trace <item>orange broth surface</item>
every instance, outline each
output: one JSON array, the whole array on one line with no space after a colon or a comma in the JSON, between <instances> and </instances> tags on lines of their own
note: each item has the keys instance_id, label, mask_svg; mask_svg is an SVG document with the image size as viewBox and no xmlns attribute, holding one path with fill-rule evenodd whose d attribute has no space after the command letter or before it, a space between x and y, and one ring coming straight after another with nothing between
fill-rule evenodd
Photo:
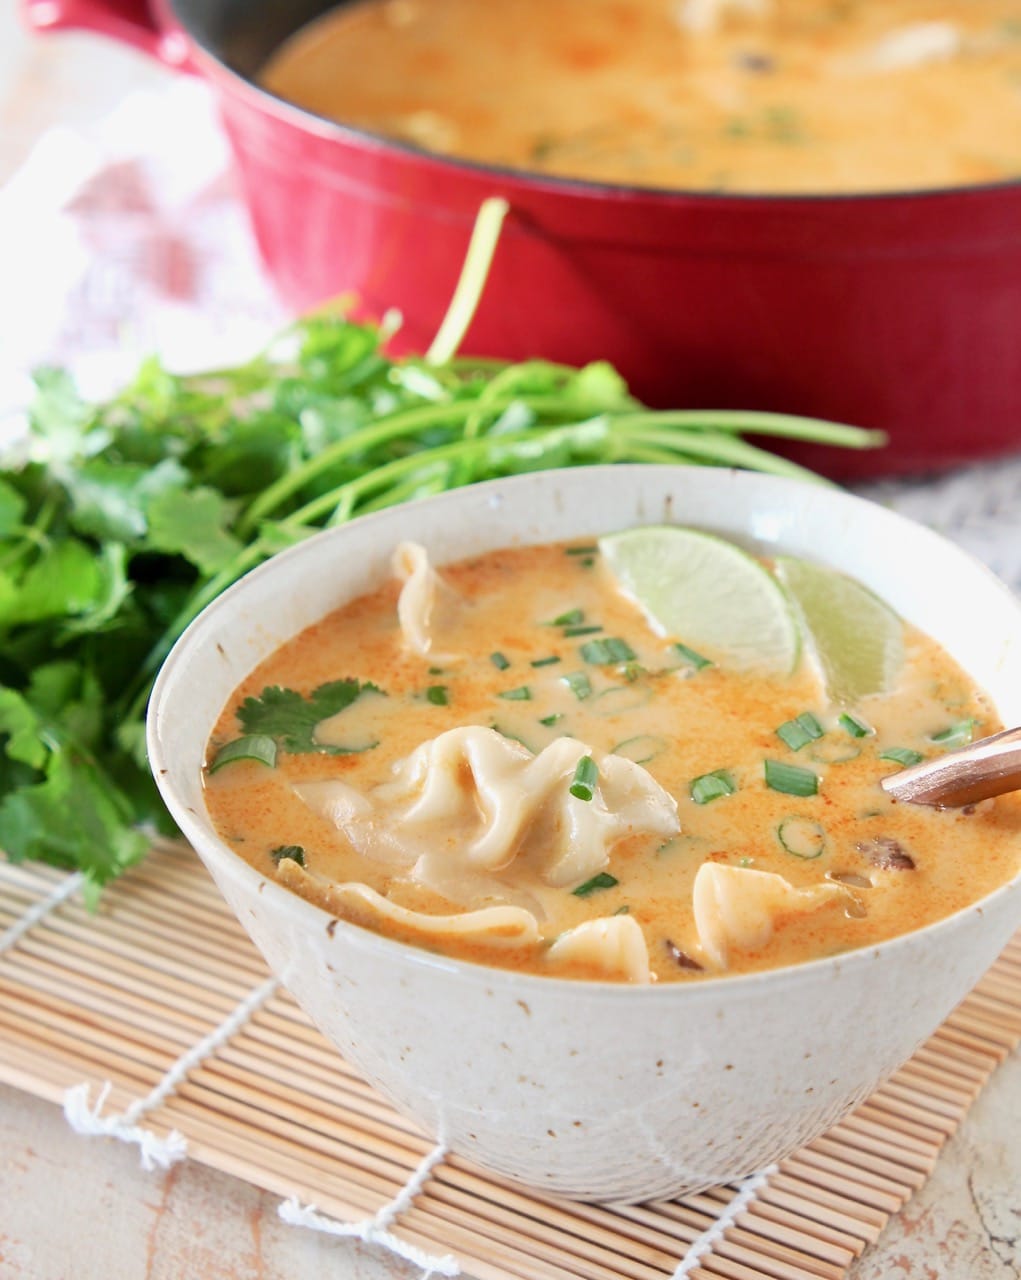
<instances>
[{"instance_id":1,"label":"orange broth surface","mask_svg":"<svg viewBox=\"0 0 1021 1280\"><path fill-rule=\"evenodd\" d=\"M1015 0L750 0L713 3L701 0L357 0L329 12L286 40L263 67L259 81L273 92L323 116L451 156L571 178L691 190L754 193L889 191L998 182L1021 175L1021 21Z\"/></svg>"},{"instance_id":2,"label":"orange broth surface","mask_svg":"<svg viewBox=\"0 0 1021 1280\"><path fill-rule=\"evenodd\" d=\"M798 888L855 876L851 895L806 914L779 919L771 940L761 948L732 954L726 972L743 972L796 963L878 943L953 913L1011 879L1021 863L1021 797L1014 794L954 812L893 803L880 788L878 779L900 767L878 756L890 747L912 748L930 757L942 750L931 737L962 719L973 718L976 738L1001 727L985 695L933 641L906 625L906 660L898 687L852 708L876 732L856 740L838 722L842 708L828 704L812 662L803 658L793 676L781 678L729 671L721 664L692 669L619 590L597 555L560 544L502 550L441 568L442 577L466 604L442 636L443 649L458 657L441 665L407 652L397 618L398 581L345 605L285 645L249 675L226 706L211 738L210 755L241 732L236 713L242 700L276 684L307 694L324 683L350 677L373 681L387 695L365 694L315 731L320 742L374 748L346 755L280 753L276 767L238 761L207 776L206 801L214 824L226 842L268 878L278 874L270 851L289 844L303 847L306 874L288 880L309 897L327 903L322 885L359 881L413 909L441 915L462 908L357 854L337 827L314 812L292 791L293 782L339 777L364 792L392 777L395 764L424 742L459 724L492 726L538 753L561 734L573 736L598 751L630 753L677 801L681 833L670 839L632 835L613 846L606 869L618 883L580 898L569 887L545 891L540 944L513 948L420 938L405 929L386 930L398 937L482 963L548 974L548 943L581 921L627 911L643 930L655 980L700 980L706 972L679 966L674 949L697 959L700 945L690 909L693 878L706 859L778 873ZM576 610L603 635L625 638L637 657L629 664L593 665L579 655L590 635L572 635L551 620ZM818 773L819 794L801 798L768 789L763 776L766 758L801 765ZM821 855L806 860L785 850L776 832L790 816L818 824L826 837ZM809 710L826 731L795 753L776 736L776 727ZM691 798L692 779L725 768L737 786L734 793L699 805ZM910 869L877 869L869 852L877 838L895 839L916 864ZM592 694L579 699L563 678L580 671L588 677ZM560 976L595 977L582 965L568 966ZM442 686L447 705L432 703L426 690ZM525 687L528 700L499 696Z\"/></svg>"}]
</instances>

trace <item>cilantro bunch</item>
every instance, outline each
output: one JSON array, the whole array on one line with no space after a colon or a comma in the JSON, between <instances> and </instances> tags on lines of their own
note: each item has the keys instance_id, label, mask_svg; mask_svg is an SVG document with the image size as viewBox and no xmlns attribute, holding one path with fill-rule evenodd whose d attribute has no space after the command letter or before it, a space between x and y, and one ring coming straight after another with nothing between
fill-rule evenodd
<instances>
[{"instance_id":1,"label":"cilantro bunch","mask_svg":"<svg viewBox=\"0 0 1021 1280\"><path fill-rule=\"evenodd\" d=\"M108 402L86 403L64 371L40 371L26 440L0 469L0 847L14 860L35 859L83 872L93 901L100 887L144 855L148 828L169 828L145 761L144 714L154 675L185 625L226 586L268 556L321 528L393 504L491 477L596 462L695 462L805 475L795 464L750 444L739 434L756 431L851 447L877 444L875 433L781 415L651 411L636 402L612 367L599 363L576 369L534 360L520 364L456 358L395 360L384 353L385 331L324 312L300 321L265 351L240 367L181 377L149 359L132 384Z\"/></svg>"}]
</instances>

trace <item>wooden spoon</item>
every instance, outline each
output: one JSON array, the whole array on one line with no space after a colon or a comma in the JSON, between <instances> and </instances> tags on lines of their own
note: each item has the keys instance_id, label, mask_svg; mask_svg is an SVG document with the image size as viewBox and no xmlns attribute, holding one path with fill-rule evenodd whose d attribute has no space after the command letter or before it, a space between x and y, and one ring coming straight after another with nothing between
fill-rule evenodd
<instances>
[{"instance_id":1,"label":"wooden spoon","mask_svg":"<svg viewBox=\"0 0 1021 1280\"><path fill-rule=\"evenodd\" d=\"M905 769L882 779L881 786L894 800L940 807L960 807L1021 788L1021 726L979 740L962 749Z\"/></svg>"}]
</instances>

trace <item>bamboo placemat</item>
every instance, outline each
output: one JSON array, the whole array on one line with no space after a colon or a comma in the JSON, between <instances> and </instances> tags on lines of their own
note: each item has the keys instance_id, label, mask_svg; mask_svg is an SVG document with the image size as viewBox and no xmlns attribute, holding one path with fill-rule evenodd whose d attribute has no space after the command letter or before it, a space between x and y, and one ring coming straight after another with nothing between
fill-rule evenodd
<instances>
[{"instance_id":1,"label":"bamboo placemat","mask_svg":"<svg viewBox=\"0 0 1021 1280\"><path fill-rule=\"evenodd\" d=\"M191 850L167 843L105 893L99 916L89 916L75 892L77 880L45 868L0 863L0 1080L68 1107L68 1090L86 1086L95 1123L165 1155L181 1137L191 1157L288 1199L291 1220L379 1239L429 1266L486 1280L653 1280L687 1276L728 1280L837 1280L929 1175L940 1151L999 1062L1021 1041L1021 933L974 991L915 1056L851 1116L775 1168L753 1179L675 1201L622 1207L579 1204L523 1192L441 1151L358 1077L276 984Z\"/></svg>"}]
</instances>

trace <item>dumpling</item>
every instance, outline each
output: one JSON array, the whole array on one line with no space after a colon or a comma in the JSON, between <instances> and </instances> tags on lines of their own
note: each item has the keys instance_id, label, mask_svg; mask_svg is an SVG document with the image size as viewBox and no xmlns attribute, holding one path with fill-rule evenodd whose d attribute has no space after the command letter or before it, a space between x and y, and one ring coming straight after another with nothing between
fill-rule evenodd
<instances>
[{"instance_id":1,"label":"dumpling","mask_svg":"<svg viewBox=\"0 0 1021 1280\"><path fill-rule=\"evenodd\" d=\"M406 646L414 653L435 662L452 662L457 655L440 652L437 637L446 627L464 603L429 563L427 552L420 544L402 541L395 550L392 562L393 572L403 583L397 604L398 619Z\"/></svg>"},{"instance_id":2,"label":"dumpling","mask_svg":"<svg viewBox=\"0 0 1021 1280\"><path fill-rule=\"evenodd\" d=\"M554 967L572 963L581 964L612 979L621 979L635 983L649 983L652 979L647 945L641 928L633 918L627 915L589 920L561 934L547 952L547 959Z\"/></svg>"},{"instance_id":3,"label":"dumpling","mask_svg":"<svg viewBox=\"0 0 1021 1280\"><path fill-rule=\"evenodd\" d=\"M765 945L772 936L778 916L811 912L837 899L850 897L849 891L842 885L829 883L798 890L780 875L707 861L698 869L693 886L693 912L700 943L708 960L716 967L727 968L729 948L752 949Z\"/></svg>"}]
</instances>

